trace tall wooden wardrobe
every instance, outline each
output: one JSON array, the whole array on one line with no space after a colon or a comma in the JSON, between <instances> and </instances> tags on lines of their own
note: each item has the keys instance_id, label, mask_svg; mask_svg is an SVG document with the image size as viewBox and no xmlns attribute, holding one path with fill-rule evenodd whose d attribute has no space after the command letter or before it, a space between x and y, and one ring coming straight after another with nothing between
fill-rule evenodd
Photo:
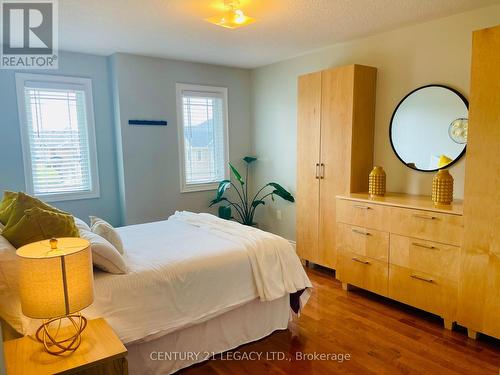
<instances>
[{"instance_id":1,"label":"tall wooden wardrobe","mask_svg":"<svg viewBox=\"0 0 500 375\"><path fill-rule=\"evenodd\" d=\"M468 140L464 200L464 232L461 261L461 280L459 288L458 322L468 328L470 337L475 337L477 331L500 338L500 149L500 26L478 31L473 34L472 67Z\"/></svg>"},{"instance_id":2,"label":"tall wooden wardrobe","mask_svg":"<svg viewBox=\"0 0 500 375\"><path fill-rule=\"evenodd\" d=\"M368 190L368 174L373 166L373 148L376 81L376 68L358 65L350 65L307 74L298 78L297 170L297 222L296 228L297 252L302 259L331 268L336 268L336 242L335 238L336 218L336 195Z\"/></svg>"}]
</instances>

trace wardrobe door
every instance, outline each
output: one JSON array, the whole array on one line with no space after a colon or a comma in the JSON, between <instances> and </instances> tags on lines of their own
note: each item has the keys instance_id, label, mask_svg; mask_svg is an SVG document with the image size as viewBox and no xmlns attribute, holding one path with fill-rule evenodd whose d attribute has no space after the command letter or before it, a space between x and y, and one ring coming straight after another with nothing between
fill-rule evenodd
<instances>
[{"instance_id":1,"label":"wardrobe door","mask_svg":"<svg viewBox=\"0 0 500 375\"><path fill-rule=\"evenodd\" d=\"M322 71L321 135L320 196L319 231L319 256L321 260L320 264L332 268L336 268L337 257L335 231L336 225L336 195L350 192L350 174L351 136L353 107L354 73L354 65Z\"/></svg>"},{"instance_id":2,"label":"wardrobe door","mask_svg":"<svg viewBox=\"0 0 500 375\"><path fill-rule=\"evenodd\" d=\"M464 231L462 253L461 283L459 289L459 298L458 319L459 323L469 328L471 337L477 331L500 338L500 179L500 157L499 153L500 133L500 26L475 32L473 38L471 89L464 200Z\"/></svg>"},{"instance_id":3,"label":"wardrobe door","mask_svg":"<svg viewBox=\"0 0 500 375\"><path fill-rule=\"evenodd\" d=\"M319 162L320 128L321 84L321 72L299 76L298 83L297 159L297 171L296 214L297 218L296 225L296 234L297 252L301 258L319 264L318 249L318 225L319 203Z\"/></svg>"}]
</instances>

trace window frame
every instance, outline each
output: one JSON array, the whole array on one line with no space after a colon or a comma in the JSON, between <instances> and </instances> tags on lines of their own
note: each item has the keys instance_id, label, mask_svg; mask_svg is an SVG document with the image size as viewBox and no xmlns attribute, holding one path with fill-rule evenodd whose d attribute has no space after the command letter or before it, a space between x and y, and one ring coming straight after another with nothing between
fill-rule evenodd
<instances>
[{"instance_id":1,"label":"window frame","mask_svg":"<svg viewBox=\"0 0 500 375\"><path fill-rule=\"evenodd\" d=\"M223 97L223 112L224 152L224 179L229 179L229 138L228 115L228 91L227 87L181 83L176 83L176 101L177 115L178 147L180 174L180 192L184 193L202 191L215 190L218 188L220 181L208 183L203 183L189 184L186 182L185 167L185 156L183 102L182 98L184 91L190 91L216 94Z\"/></svg>"},{"instance_id":2,"label":"window frame","mask_svg":"<svg viewBox=\"0 0 500 375\"><path fill-rule=\"evenodd\" d=\"M91 190L87 192L71 191L62 193L46 194L36 194L36 197L40 198L47 202L53 202L100 198L100 190L97 151L95 128L95 121L92 88L92 80L88 78L63 76L44 74L15 73L20 130L22 147L25 182L26 190L28 194L35 195L34 189L32 161L25 99L25 83L28 82L40 83L40 88L60 88L66 86L74 89L75 87L82 88L85 94L85 107L87 122L87 131L89 151L90 177L91 179Z\"/></svg>"}]
</instances>

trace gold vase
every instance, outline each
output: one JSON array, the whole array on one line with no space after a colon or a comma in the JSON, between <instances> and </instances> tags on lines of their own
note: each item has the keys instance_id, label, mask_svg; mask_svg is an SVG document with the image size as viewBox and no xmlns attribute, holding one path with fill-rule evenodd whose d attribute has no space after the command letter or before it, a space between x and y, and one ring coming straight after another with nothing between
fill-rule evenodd
<instances>
[{"instance_id":1,"label":"gold vase","mask_svg":"<svg viewBox=\"0 0 500 375\"><path fill-rule=\"evenodd\" d=\"M386 174L383 168L379 166L375 166L371 172L369 176L369 193L371 197L384 196L386 191Z\"/></svg>"},{"instance_id":2,"label":"gold vase","mask_svg":"<svg viewBox=\"0 0 500 375\"><path fill-rule=\"evenodd\" d=\"M432 192L432 201L437 205L450 205L453 201L453 183L454 181L452 176L447 169L442 169L437 172L433 179Z\"/></svg>"}]
</instances>

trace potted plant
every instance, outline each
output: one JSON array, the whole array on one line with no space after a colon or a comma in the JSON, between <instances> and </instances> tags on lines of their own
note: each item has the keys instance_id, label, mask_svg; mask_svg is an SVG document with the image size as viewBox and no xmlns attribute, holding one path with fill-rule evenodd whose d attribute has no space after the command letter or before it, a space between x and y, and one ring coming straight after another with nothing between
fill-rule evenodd
<instances>
[{"instance_id":1,"label":"potted plant","mask_svg":"<svg viewBox=\"0 0 500 375\"><path fill-rule=\"evenodd\" d=\"M258 190L253 199L249 200L248 187L248 178L249 166L258 159L256 157L246 156L243 159L246 164L246 175L244 179L236 168L229 162L229 166L233 176L239 184L239 187L229 179L221 181L218 187L215 199L210 202L210 207L216 204L222 203L218 210L219 217L229 220L234 219L245 225L254 226L254 219L255 211L259 205L265 205L265 200L270 197L274 202L274 197L277 196L289 202L295 202L294 197L285 189L279 184L275 182L268 183ZM226 191L232 185L238 197L237 200L233 201L224 196ZM233 208L237 215L233 218Z\"/></svg>"}]
</instances>

